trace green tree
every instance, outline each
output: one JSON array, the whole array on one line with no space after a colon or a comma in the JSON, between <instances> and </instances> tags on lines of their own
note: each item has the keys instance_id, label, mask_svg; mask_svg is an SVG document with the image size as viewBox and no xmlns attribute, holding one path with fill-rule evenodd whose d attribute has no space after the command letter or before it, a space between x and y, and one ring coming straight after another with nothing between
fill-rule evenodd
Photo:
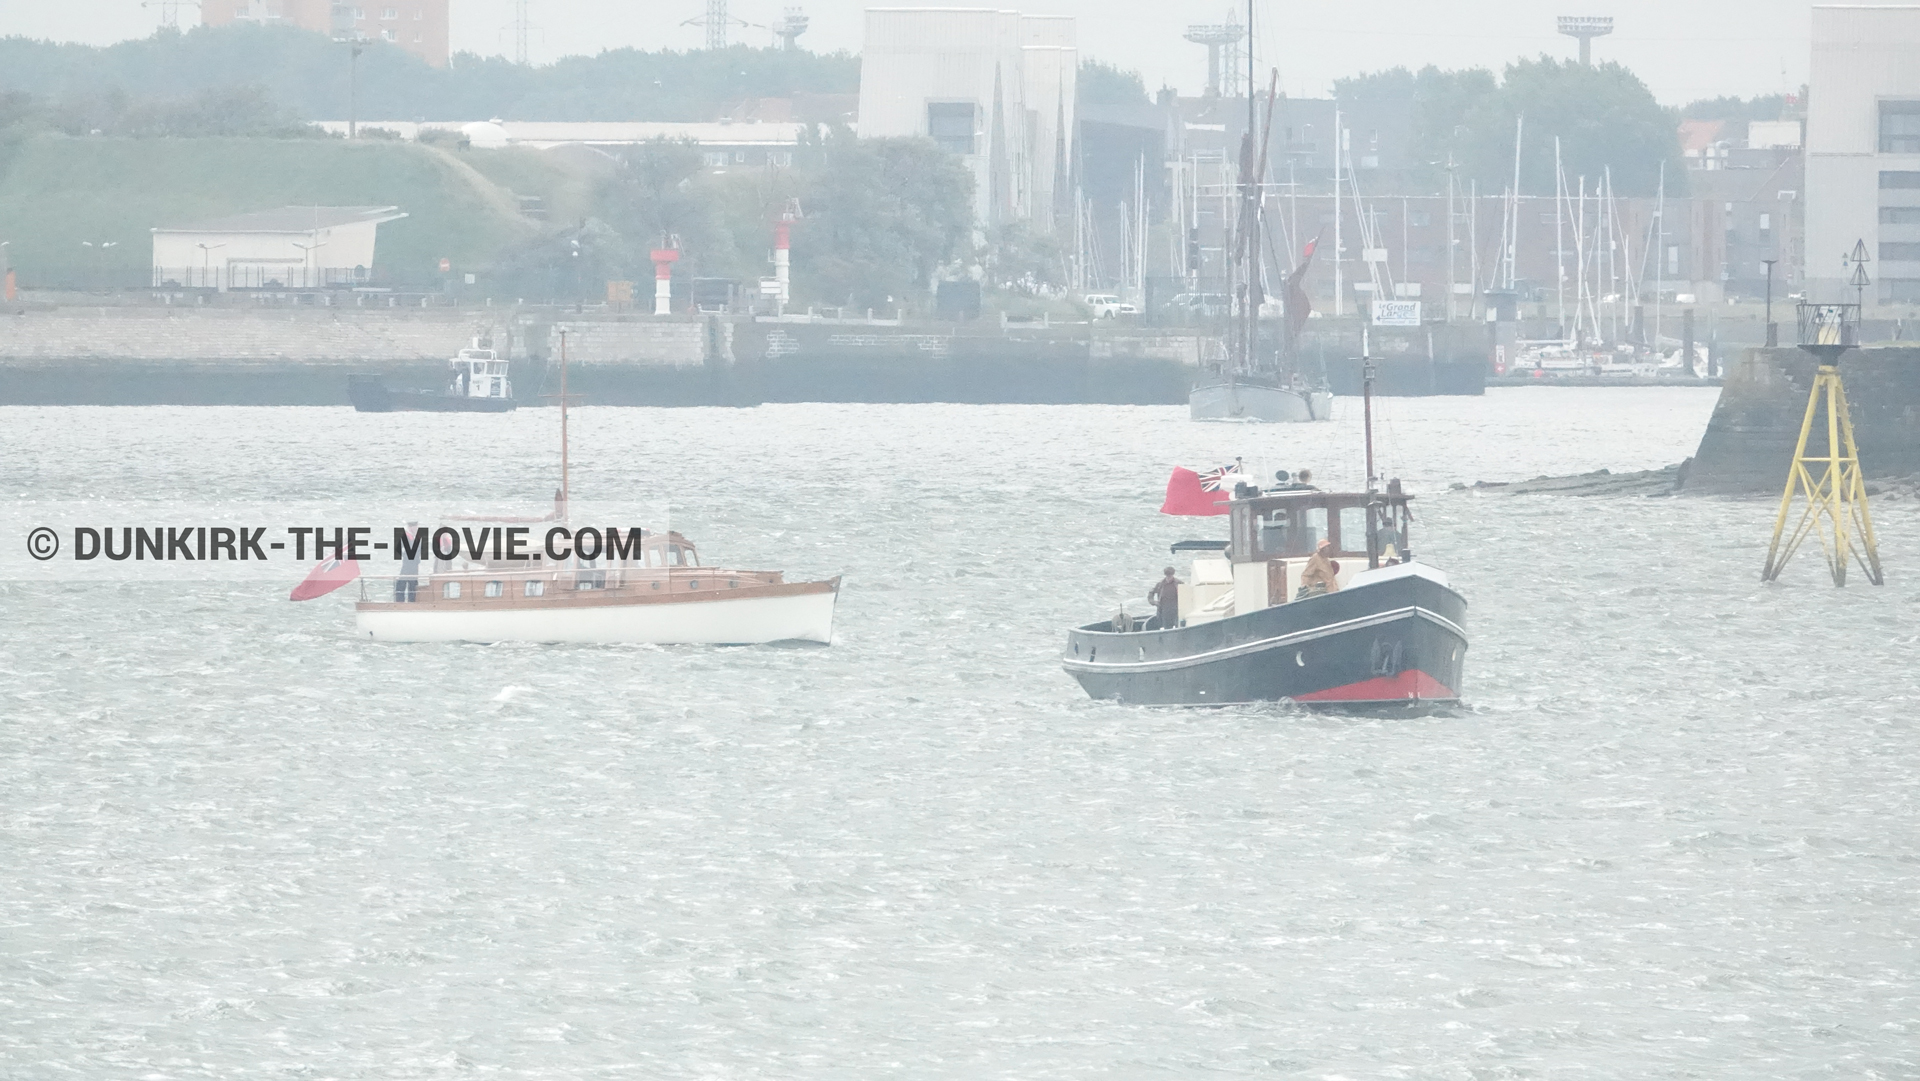
<instances>
[{"instance_id":1,"label":"green tree","mask_svg":"<svg viewBox=\"0 0 1920 1081\"><path fill-rule=\"evenodd\" d=\"M962 254L972 232L972 178L954 157L924 138L852 139L843 135L826 140L800 184L804 215L793 232L795 292L818 301L881 309L917 305L927 296L935 269Z\"/></svg>"},{"instance_id":2,"label":"green tree","mask_svg":"<svg viewBox=\"0 0 1920 1081\"><path fill-rule=\"evenodd\" d=\"M853 55L741 46L684 52L613 49L591 56L568 57L544 66L520 66L502 58L457 54L448 68L436 69L396 46L371 41L357 60L361 118L451 120L489 119L694 121L716 119L727 104L751 97L857 93L860 61ZM134 98L184 98L212 88L270 86L274 102L308 119L342 119L348 111L350 54L325 36L284 26L236 25L157 32L149 37L102 47L37 41L18 37L0 38L0 90L25 90L47 99L104 94L118 87Z\"/></svg>"},{"instance_id":3,"label":"green tree","mask_svg":"<svg viewBox=\"0 0 1920 1081\"><path fill-rule=\"evenodd\" d=\"M1078 103L1092 105L1143 106L1151 103L1142 75L1136 70L1126 70L1095 60L1086 60L1079 65L1076 83Z\"/></svg>"},{"instance_id":4,"label":"green tree","mask_svg":"<svg viewBox=\"0 0 1920 1081\"><path fill-rule=\"evenodd\" d=\"M1640 78L1616 62L1589 67L1544 57L1510 63L1499 81L1485 69L1445 71L1429 66L1416 74L1400 68L1338 81L1334 93L1344 104L1385 117L1406 117L1408 144L1417 177L1434 186L1444 181L1444 163L1452 160L1461 179L1477 179L1483 190L1500 191L1512 183L1516 118L1525 117L1521 162L1521 189L1530 195L1554 192L1554 138L1560 138L1563 167L1570 179L1583 175L1595 182L1610 167L1616 191L1623 195L1652 195L1665 162L1670 193L1684 186L1675 113L1659 105Z\"/></svg>"}]
</instances>

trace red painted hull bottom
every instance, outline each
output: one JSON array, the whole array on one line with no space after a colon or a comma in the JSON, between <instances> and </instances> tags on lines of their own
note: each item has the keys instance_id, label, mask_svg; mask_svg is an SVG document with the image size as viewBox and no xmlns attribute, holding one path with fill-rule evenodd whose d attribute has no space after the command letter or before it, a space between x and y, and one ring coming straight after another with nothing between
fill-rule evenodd
<instances>
[{"instance_id":1,"label":"red painted hull bottom","mask_svg":"<svg viewBox=\"0 0 1920 1081\"><path fill-rule=\"evenodd\" d=\"M1294 700L1304 703L1392 704L1457 700L1459 695L1440 681L1418 669L1410 669L1393 676L1377 677L1336 687L1295 695Z\"/></svg>"}]
</instances>

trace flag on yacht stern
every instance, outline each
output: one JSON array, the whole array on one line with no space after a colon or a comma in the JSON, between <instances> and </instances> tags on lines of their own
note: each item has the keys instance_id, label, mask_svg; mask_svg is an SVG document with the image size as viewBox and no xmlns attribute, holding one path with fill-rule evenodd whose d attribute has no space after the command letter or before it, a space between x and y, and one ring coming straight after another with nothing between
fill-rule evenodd
<instances>
[{"instance_id":1,"label":"flag on yacht stern","mask_svg":"<svg viewBox=\"0 0 1920 1081\"><path fill-rule=\"evenodd\" d=\"M320 563L289 593L292 601L302 601L317 598L333 591L358 578L360 571L357 561L335 558Z\"/></svg>"}]
</instances>

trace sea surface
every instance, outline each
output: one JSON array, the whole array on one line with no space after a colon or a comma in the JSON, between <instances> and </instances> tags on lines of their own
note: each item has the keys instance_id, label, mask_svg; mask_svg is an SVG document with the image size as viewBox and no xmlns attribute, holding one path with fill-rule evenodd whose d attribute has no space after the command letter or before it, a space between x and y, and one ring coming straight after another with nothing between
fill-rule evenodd
<instances>
[{"instance_id":1,"label":"sea surface","mask_svg":"<svg viewBox=\"0 0 1920 1081\"><path fill-rule=\"evenodd\" d=\"M568 1078L1909 1078L1920 1076L1920 507L1894 500L1876 506L1889 585L1832 587L1811 550L1774 586L1759 583L1772 501L1506 495L1448 485L1670 464L1693 452L1715 399L1712 389L1512 389L1467 398L1379 401L1382 469L1418 495L1415 549L1471 601L1465 709L1426 719L1349 718L1280 707L1157 710L1090 702L1056 663L1066 627L1143 601L1174 539L1224 536L1223 521L1156 514L1168 470L1244 458L1262 470L1309 467L1323 485L1361 479L1360 403L1342 398L1332 425L1194 425L1176 408L799 405L740 410L579 408L572 416L575 497L661 500L710 562L846 577L831 647L644 648L368 644L351 635L351 591L296 605L279 582L0 585L0 1078ZM380 501L447 496L536 507L556 485L558 414L545 408L502 416L362 415L344 409L0 408L0 498Z\"/></svg>"}]
</instances>

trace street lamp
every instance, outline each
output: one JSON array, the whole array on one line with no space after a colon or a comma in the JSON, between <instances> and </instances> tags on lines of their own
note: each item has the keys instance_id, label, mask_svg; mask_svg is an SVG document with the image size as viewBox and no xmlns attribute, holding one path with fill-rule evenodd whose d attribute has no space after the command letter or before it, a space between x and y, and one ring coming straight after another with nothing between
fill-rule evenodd
<instances>
[{"instance_id":1,"label":"street lamp","mask_svg":"<svg viewBox=\"0 0 1920 1081\"><path fill-rule=\"evenodd\" d=\"M314 280L313 251L319 247L326 246L330 241L318 241L311 243L304 243L293 240L292 245L302 250L305 264L303 268L304 279L302 284L302 288L315 288Z\"/></svg>"},{"instance_id":2,"label":"street lamp","mask_svg":"<svg viewBox=\"0 0 1920 1081\"><path fill-rule=\"evenodd\" d=\"M98 258L96 262L96 284L101 284L105 276L106 250L117 245L118 241L105 241L98 243L87 241L80 241L82 246L96 251Z\"/></svg>"},{"instance_id":3,"label":"street lamp","mask_svg":"<svg viewBox=\"0 0 1920 1081\"><path fill-rule=\"evenodd\" d=\"M195 245L203 251L203 273L200 288L209 288L208 282L213 279L210 270L210 251L226 246L225 242L210 244L203 242L199 242ZM219 284L215 283L212 287L217 289Z\"/></svg>"},{"instance_id":4,"label":"street lamp","mask_svg":"<svg viewBox=\"0 0 1920 1081\"><path fill-rule=\"evenodd\" d=\"M1768 258L1762 260L1766 267L1766 318L1765 343L1768 348L1778 347L1778 329L1771 316L1771 305L1773 282L1773 269L1778 258Z\"/></svg>"}]
</instances>

